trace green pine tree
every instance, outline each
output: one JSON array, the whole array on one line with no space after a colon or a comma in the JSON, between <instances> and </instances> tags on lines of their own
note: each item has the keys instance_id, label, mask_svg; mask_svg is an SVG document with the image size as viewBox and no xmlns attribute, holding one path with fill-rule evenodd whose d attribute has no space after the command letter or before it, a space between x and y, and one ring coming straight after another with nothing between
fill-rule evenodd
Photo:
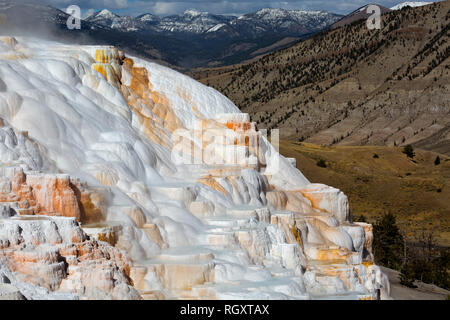
<instances>
[{"instance_id":1,"label":"green pine tree","mask_svg":"<svg viewBox=\"0 0 450 320\"><path fill-rule=\"evenodd\" d=\"M404 155L405 153L409 159L410 157L411 159L415 157L415 153L413 147L410 145L408 145L404 147L403 151Z\"/></svg>"},{"instance_id":2,"label":"green pine tree","mask_svg":"<svg viewBox=\"0 0 450 320\"><path fill-rule=\"evenodd\" d=\"M407 263L406 262L402 268L401 267L400 280L400 284L410 288L416 288L418 287L414 284L415 278L415 273L411 265Z\"/></svg>"},{"instance_id":3,"label":"green pine tree","mask_svg":"<svg viewBox=\"0 0 450 320\"><path fill-rule=\"evenodd\" d=\"M374 238L373 246L375 257L377 263L389 268L398 270L401 268L404 249L404 241L396 222L395 216L390 212L378 219L373 228Z\"/></svg>"},{"instance_id":4,"label":"green pine tree","mask_svg":"<svg viewBox=\"0 0 450 320\"><path fill-rule=\"evenodd\" d=\"M326 162L322 159L321 159L317 161L316 165L320 167L325 168L327 167Z\"/></svg>"},{"instance_id":5,"label":"green pine tree","mask_svg":"<svg viewBox=\"0 0 450 320\"><path fill-rule=\"evenodd\" d=\"M434 163L436 166L440 165L440 158L441 157L437 156Z\"/></svg>"}]
</instances>

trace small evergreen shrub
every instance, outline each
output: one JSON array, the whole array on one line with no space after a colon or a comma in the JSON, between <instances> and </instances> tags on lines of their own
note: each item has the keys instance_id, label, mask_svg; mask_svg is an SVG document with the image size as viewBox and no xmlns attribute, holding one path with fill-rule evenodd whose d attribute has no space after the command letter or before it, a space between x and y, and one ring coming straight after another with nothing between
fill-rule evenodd
<instances>
[{"instance_id":1,"label":"small evergreen shrub","mask_svg":"<svg viewBox=\"0 0 450 320\"><path fill-rule=\"evenodd\" d=\"M325 168L327 167L326 162L322 159L321 159L317 161L316 165L320 167Z\"/></svg>"},{"instance_id":2,"label":"small evergreen shrub","mask_svg":"<svg viewBox=\"0 0 450 320\"><path fill-rule=\"evenodd\" d=\"M437 166L440 165L441 161L440 163L440 158L441 157L437 156L434 163L436 167Z\"/></svg>"},{"instance_id":3,"label":"small evergreen shrub","mask_svg":"<svg viewBox=\"0 0 450 320\"><path fill-rule=\"evenodd\" d=\"M404 147L403 152L403 153L407 155L407 157L413 159L415 157L415 153L413 147L410 145L408 145Z\"/></svg>"}]
</instances>

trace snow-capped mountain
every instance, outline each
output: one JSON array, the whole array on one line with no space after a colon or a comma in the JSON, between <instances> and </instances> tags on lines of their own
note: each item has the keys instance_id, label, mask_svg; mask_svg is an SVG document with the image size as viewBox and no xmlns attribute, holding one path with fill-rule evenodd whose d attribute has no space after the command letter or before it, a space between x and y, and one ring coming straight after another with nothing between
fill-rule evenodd
<instances>
[{"instance_id":1,"label":"snow-capped mountain","mask_svg":"<svg viewBox=\"0 0 450 320\"><path fill-rule=\"evenodd\" d=\"M408 6L411 7L418 7L428 5L434 3L432 2L404 2L402 3L401 3L392 7L391 6L391 10L399 10L403 8Z\"/></svg>"},{"instance_id":2,"label":"snow-capped mountain","mask_svg":"<svg viewBox=\"0 0 450 320\"><path fill-rule=\"evenodd\" d=\"M10 298L43 299L227 299L234 300L277 299L342 299L365 300L389 297L389 281L373 260L371 224L351 222L348 199L341 190L321 184L313 184L296 168L294 160L282 157L255 124L228 99L215 90L169 68L135 57L112 46L92 45L69 45L25 37L0 37L0 258L0 296Z\"/></svg>"},{"instance_id":3,"label":"snow-capped mountain","mask_svg":"<svg viewBox=\"0 0 450 320\"><path fill-rule=\"evenodd\" d=\"M291 10L265 8L253 13L248 14L241 16L230 22L230 24L239 28L251 28L255 33L268 32L272 32L297 34L314 32L323 29L332 24L343 16L323 11L313 11Z\"/></svg>"},{"instance_id":4,"label":"snow-capped mountain","mask_svg":"<svg viewBox=\"0 0 450 320\"><path fill-rule=\"evenodd\" d=\"M136 30L144 31L150 29L158 32L174 34L183 34L202 35L200 34L219 32L223 34L225 30L230 31L230 36L258 36L267 32L294 35L310 33L323 29L338 20L342 16L322 11L309 11L274 9L266 8L253 13L247 14L239 17L231 16L217 15L206 12L202 12L195 10L186 10L183 14L167 16L162 18L148 13L141 15L135 18L127 16L121 17L107 10L103 10L88 18L87 21L92 22L123 31Z\"/></svg>"},{"instance_id":5,"label":"snow-capped mountain","mask_svg":"<svg viewBox=\"0 0 450 320\"><path fill-rule=\"evenodd\" d=\"M93 22L115 29L123 31L146 31L151 30L163 33L183 33L200 34L205 32L219 24L230 22L231 17L210 14L206 12L202 12L194 10L186 10L183 14L161 17L148 13L143 14L136 17L126 16L119 16L105 9L87 18L86 21Z\"/></svg>"},{"instance_id":6,"label":"snow-capped mountain","mask_svg":"<svg viewBox=\"0 0 450 320\"><path fill-rule=\"evenodd\" d=\"M158 16L154 15L150 13L144 13L144 14L137 16L136 19L144 23L149 24L153 24L157 23L162 19Z\"/></svg>"},{"instance_id":7,"label":"snow-capped mountain","mask_svg":"<svg viewBox=\"0 0 450 320\"><path fill-rule=\"evenodd\" d=\"M97 13L89 16L88 18L108 19L112 20L118 18L119 16L106 9L103 9Z\"/></svg>"},{"instance_id":8,"label":"snow-capped mountain","mask_svg":"<svg viewBox=\"0 0 450 320\"><path fill-rule=\"evenodd\" d=\"M162 18L158 24L158 28L162 31L167 31L173 33L184 33L201 34L206 32L214 27L218 25L226 24L232 19L231 17L211 14L207 12L202 12L194 10L186 10L183 14L179 15L174 15Z\"/></svg>"},{"instance_id":9,"label":"snow-capped mountain","mask_svg":"<svg viewBox=\"0 0 450 320\"><path fill-rule=\"evenodd\" d=\"M115 29L126 32L134 31L138 31L144 29L147 25L139 19L131 16L121 16L117 15L106 9L98 12L86 18L85 21L93 23L98 24Z\"/></svg>"}]
</instances>

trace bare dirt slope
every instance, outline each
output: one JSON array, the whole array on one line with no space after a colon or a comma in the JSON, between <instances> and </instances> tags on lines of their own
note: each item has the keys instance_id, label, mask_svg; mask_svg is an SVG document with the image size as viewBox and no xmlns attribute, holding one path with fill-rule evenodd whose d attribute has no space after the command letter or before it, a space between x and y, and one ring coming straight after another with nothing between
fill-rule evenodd
<instances>
[{"instance_id":1,"label":"bare dirt slope","mask_svg":"<svg viewBox=\"0 0 450 320\"><path fill-rule=\"evenodd\" d=\"M450 25L450 1L444 1L417 8L408 8L383 14L382 30L368 30L365 21L335 29L266 56L252 63L215 69L204 69L191 73L196 79L217 89L234 101L245 112L249 112L261 128L281 128L281 137L327 145L373 145L388 146L412 144L422 148L450 155L450 45L449 41Z\"/></svg>"}]
</instances>

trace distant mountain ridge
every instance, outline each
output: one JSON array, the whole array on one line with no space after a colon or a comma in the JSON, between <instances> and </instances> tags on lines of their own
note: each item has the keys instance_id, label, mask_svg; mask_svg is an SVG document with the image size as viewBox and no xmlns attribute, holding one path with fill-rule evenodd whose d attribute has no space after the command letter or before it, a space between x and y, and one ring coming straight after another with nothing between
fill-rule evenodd
<instances>
[{"instance_id":1,"label":"distant mountain ridge","mask_svg":"<svg viewBox=\"0 0 450 320\"><path fill-rule=\"evenodd\" d=\"M183 14L160 17L147 12L136 17L118 15L106 9L97 12L84 19L81 24L81 30L68 30L66 26L68 15L64 12L55 8L34 3L14 2L10 0L0 0L0 14L9 17L0 29L0 34L11 35L11 31L16 35L24 34L50 37L54 40L83 44L110 44L141 57L168 64L181 70L186 70L194 68L227 65L244 62L287 46L322 30L339 19L341 15L320 11L292 11L280 9L264 9L238 17L234 16L219 15L187 9Z\"/></svg>"},{"instance_id":2,"label":"distant mountain ridge","mask_svg":"<svg viewBox=\"0 0 450 320\"><path fill-rule=\"evenodd\" d=\"M309 11L265 8L258 11L240 16L234 16L220 15L194 10L187 10L182 14L160 17L147 12L136 17L128 16L120 16L105 9L95 13L84 20L122 31L150 31L167 34L187 34L194 35L209 34L217 32L223 36L225 30L229 30L229 37L256 37L268 32L299 36L298 35L316 32L328 26L343 16L323 11Z\"/></svg>"}]
</instances>

